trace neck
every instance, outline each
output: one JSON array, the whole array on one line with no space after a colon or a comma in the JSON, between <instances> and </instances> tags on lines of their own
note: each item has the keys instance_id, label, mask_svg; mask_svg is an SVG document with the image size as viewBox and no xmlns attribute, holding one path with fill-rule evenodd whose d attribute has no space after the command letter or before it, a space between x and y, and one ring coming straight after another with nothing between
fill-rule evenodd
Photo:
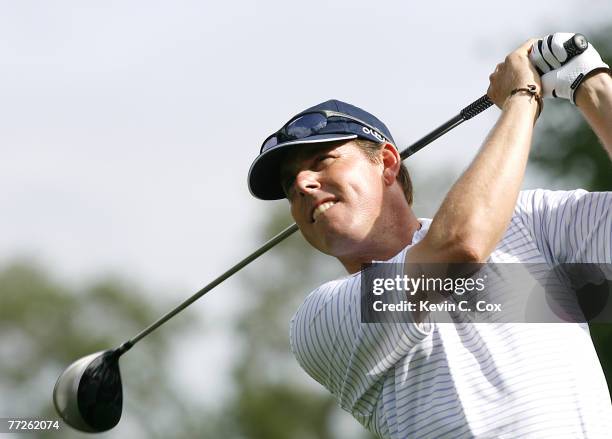
<instances>
[{"instance_id":1,"label":"neck","mask_svg":"<svg viewBox=\"0 0 612 439\"><path fill-rule=\"evenodd\" d=\"M354 252L349 255L338 256L337 258L350 274L356 273L362 269L363 265L376 261L385 261L396 255L409 244L411 244L415 232L420 229L421 225L411 209L406 205L398 210L391 210L392 214L388 221L381 220L370 236L369 235L367 241Z\"/></svg>"}]
</instances>

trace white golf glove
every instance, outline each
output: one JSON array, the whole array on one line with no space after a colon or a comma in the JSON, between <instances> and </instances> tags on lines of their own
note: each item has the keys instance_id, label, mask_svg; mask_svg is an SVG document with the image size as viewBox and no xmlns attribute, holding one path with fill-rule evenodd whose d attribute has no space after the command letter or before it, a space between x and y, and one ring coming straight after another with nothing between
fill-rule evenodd
<instances>
[{"instance_id":1,"label":"white golf glove","mask_svg":"<svg viewBox=\"0 0 612 439\"><path fill-rule=\"evenodd\" d=\"M576 34L559 32L547 36L533 45L530 55L531 62L540 71L544 98L550 98L554 97L567 99L575 105L574 94L581 82L592 72L605 69L609 70L609 66L604 63L599 54L590 43L584 52L571 58L572 53L568 53L563 44Z\"/></svg>"}]
</instances>

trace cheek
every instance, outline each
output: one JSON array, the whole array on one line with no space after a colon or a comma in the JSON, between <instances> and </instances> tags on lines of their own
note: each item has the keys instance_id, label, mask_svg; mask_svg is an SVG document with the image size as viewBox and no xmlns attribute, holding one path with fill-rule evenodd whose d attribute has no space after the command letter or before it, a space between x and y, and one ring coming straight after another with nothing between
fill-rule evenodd
<instances>
[{"instance_id":1,"label":"cheek","mask_svg":"<svg viewBox=\"0 0 612 439\"><path fill-rule=\"evenodd\" d=\"M295 222L300 228L300 229L307 228L310 224L310 220L306 218L305 217L301 212L301 210L293 205L292 204L290 211L292 217Z\"/></svg>"},{"instance_id":2,"label":"cheek","mask_svg":"<svg viewBox=\"0 0 612 439\"><path fill-rule=\"evenodd\" d=\"M355 205L353 206L357 212L376 210L380 205L382 199L384 182L381 172L375 166L361 166L351 171L350 183L346 188Z\"/></svg>"},{"instance_id":3,"label":"cheek","mask_svg":"<svg viewBox=\"0 0 612 439\"><path fill-rule=\"evenodd\" d=\"M377 181L369 181L365 178L359 183L346 187L345 199L337 207L329 210L329 219L337 228L336 232L344 234L359 234L364 233L371 229L373 224L380 215L382 207L382 195L381 184Z\"/></svg>"}]
</instances>

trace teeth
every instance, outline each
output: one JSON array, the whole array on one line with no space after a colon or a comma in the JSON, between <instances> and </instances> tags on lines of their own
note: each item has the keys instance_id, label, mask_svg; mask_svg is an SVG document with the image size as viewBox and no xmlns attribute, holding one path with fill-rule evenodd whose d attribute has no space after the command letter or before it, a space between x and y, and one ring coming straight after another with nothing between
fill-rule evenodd
<instances>
[{"instance_id":1,"label":"teeth","mask_svg":"<svg viewBox=\"0 0 612 439\"><path fill-rule=\"evenodd\" d=\"M337 202L331 201L330 202L326 202L320 205L314 210L312 219L314 223L315 220L316 222L317 217L336 203Z\"/></svg>"}]
</instances>

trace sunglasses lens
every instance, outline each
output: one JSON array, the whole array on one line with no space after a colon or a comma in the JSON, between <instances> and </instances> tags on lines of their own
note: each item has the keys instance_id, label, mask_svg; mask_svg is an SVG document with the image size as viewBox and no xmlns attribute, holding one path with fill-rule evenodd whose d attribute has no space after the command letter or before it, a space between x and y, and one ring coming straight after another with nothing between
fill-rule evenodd
<instances>
[{"instance_id":1,"label":"sunglasses lens","mask_svg":"<svg viewBox=\"0 0 612 439\"><path fill-rule=\"evenodd\" d=\"M327 125L327 118L322 113L310 113L300 117L291 122L286 128L286 133L291 137L295 139L299 139L313 135L317 133Z\"/></svg>"},{"instance_id":2,"label":"sunglasses lens","mask_svg":"<svg viewBox=\"0 0 612 439\"><path fill-rule=\"evenodd\" d=\"M269 137L264 143L261 148L261 153L262 153L271 148L275 146L279 143L276 135L272 135L274 136Z\"/></svg>"}]
</instances>

